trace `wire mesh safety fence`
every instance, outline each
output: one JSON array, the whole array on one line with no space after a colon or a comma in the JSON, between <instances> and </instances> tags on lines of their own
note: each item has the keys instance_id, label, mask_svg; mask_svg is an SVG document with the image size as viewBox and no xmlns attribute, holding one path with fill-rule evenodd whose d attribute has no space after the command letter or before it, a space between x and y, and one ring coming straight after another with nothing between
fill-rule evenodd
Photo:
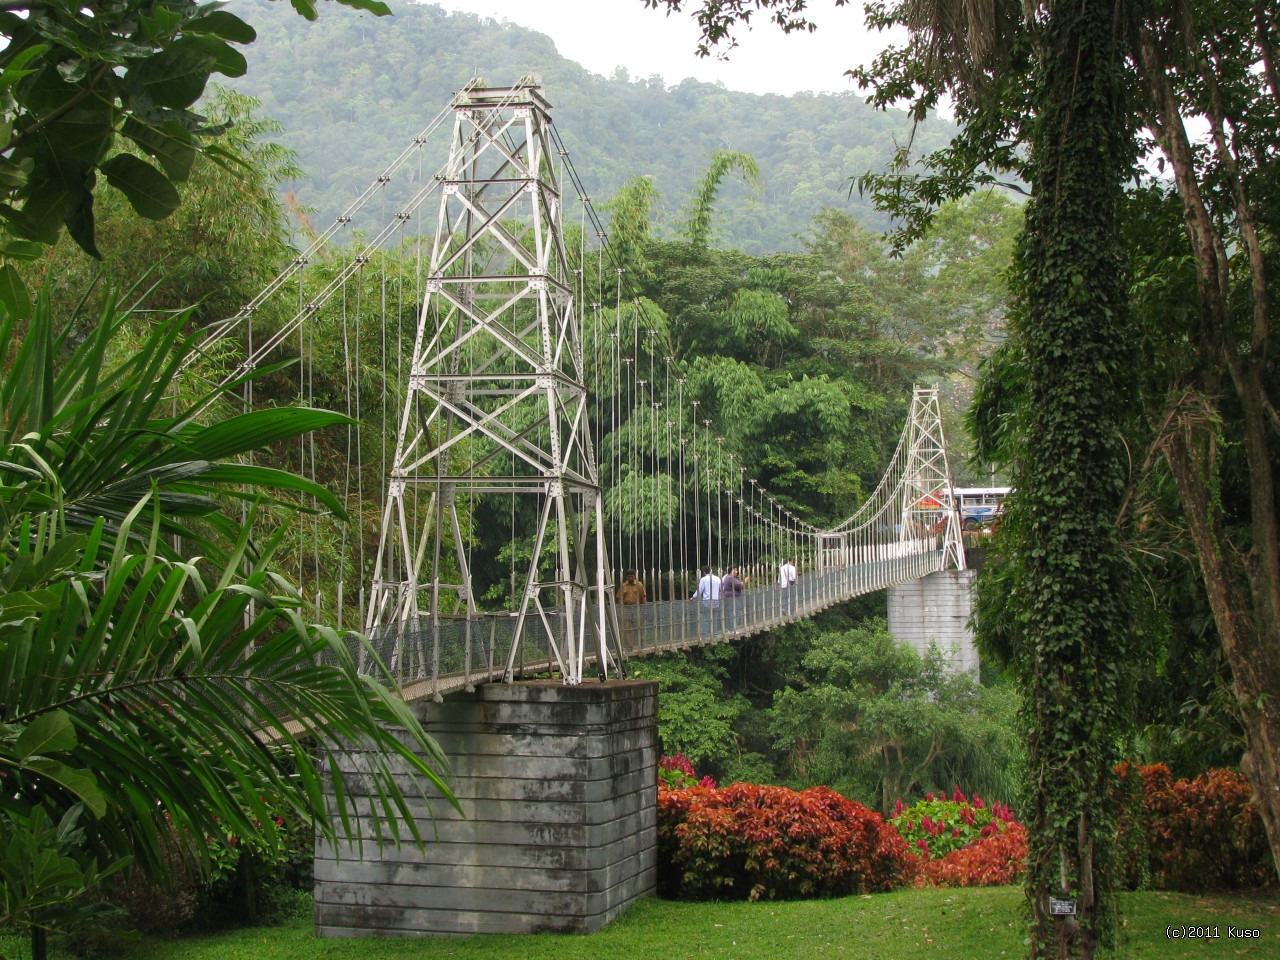
<instances>
[{"instance_id":1,"label":"wire mesh safety fence","mask_svg":"<svg viewBox=\"0 0 1280 960\"><path fill-rule=\"evenodd\" d=\"M709 600L680 598L617 606L617 643L609 642L609 649L620 649L625 660L704 644L735 641L812 616L834 605L945 569L946 557L941 537L872 546L846 563L799 573L793 586L749 586L739 595ZM525 621L512 657L512 643L517 634L517 616L511 613L484 613L469 617L421 618L393 623L374 631L370 637L371 649L400 684L408 700L438 696L482 682L558 677L567 628L563 609L545 608ZM589 651L586 662L595 665L598 655ZM511 676L505 675L507 662L514 664ZM678 582L687 579L683 573L670 578ZM358 655L368 658L369 650L362 647Z\"/></svg>"}]
</instances>

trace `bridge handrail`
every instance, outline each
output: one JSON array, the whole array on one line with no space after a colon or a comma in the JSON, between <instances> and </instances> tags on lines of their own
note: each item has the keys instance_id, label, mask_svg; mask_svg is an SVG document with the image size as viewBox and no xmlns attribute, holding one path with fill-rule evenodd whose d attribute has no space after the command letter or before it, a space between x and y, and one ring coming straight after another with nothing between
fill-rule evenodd
<instances>
[{"instance_id":1,"label":"bridge handrail","mask_svg":"<svg viewBox=\"0 0 1280 960\"><path fill-rule=\"evenodd\" d=\"M946 558L936 536L923 538L859 547L851 562L800 575L794 587L785 590L775 584L747 589L742 596L714 601L675 599L618 607L619 645L625 660L711 643L737 640L811 616L837 603L941 570ZM429 696L438 698L451 691L503 678L515 617L505 612L392 623L373 632L370 642L410 699ZM554 632L563 626L564 610L547 607L546 618L530 618L517 651L515 678L554 672L556 662L550 653L547 626Z\"/></svg>"}]
</instances>

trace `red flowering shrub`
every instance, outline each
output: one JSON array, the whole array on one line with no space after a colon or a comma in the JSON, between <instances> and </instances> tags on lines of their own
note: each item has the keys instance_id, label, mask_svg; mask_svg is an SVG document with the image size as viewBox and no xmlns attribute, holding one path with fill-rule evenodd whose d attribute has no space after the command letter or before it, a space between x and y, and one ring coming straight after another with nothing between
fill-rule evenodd
<instances>
[{"instance_id":1,"label":"red flowering shrub","mask_svg":"<svg viewBox=\"0 0 1280 960\"><path fill-rule=\"evenodd\" d=\"M1218 768L1198 777L1174 781L1168 767L1158 764L1141 768L1138 772L1141 782L1141 808L1135 810L1132 802L1119 821L1121 850L1134 851L1125 869L1132 884L1148 881L1156 888L1191 891L1248 888L1263 885L1275 878L1263 825L1252 802L1249 784L1239 772ZM1133 767L1123 763L1117 769L1124 784L1133 773ZM1136 799L1139 791L1130 789L1130 795Z\"/></svg>"},{"instance_id":2,"label":"red flowering shrub","mask_svg":"<svg viewBox=\"0 0 1280 960\"><path fill-rule=\"evenodd\" d=\"M925 799L906 808L898 798L890 822L905 839L912 851L933 859L940 858L951 852L971 846L980 840L998 835L1002 825L1014 822L1012 811L997 802L988 806L976 793L970 801L957 786L952 796L927 794Z\"/></svg>"},{"instance_id":3,"label":"red flowering shrub","mask_svg":"<svg viewBox=\"0 0 1280 960\"><path fill-rule=\"evenodd\" d=\"M716 781L709 776L698 778L690 761L681 752L669 757L665 756L660 757L658 765L658 775L660 784L670 790L684 789L695 785L712 788L717 786Z\"/></svg>"},{"instance_id":4,"label":"red flowering shrub","mask_svg":"<svg viewBox=\"0 0 1280 960\"><path fill-rule=\"evenodd\" d=\"M905 808L899 798L890 823L904 836L914 861L914 882L916 886L981 886L1010 884L1024 871L1027 854L1026 832L1009 808L998 803L986 804L977 794L968 799L957 786L952 796L927 794L925 800Z\"/></svg>"},{"instance_id":5,"label":"red flowering shrub","mask_svg":"<svg viewBox=\"0 0 1280 960\"><path fill-rule=\"evenodd\" d=\"M717 789L698 787L672 791L660 787L658 802L658 856L660 893L664 896L685 899L782 899L833 896L891 888L903 882L910 868L906 843L879 815L823 786L798 792L785 788L740 783Z\"/></svg>"},{"instance_id":6,"label":"red flowering shrub","mask_svg":"<svg viewBox=\"0 0 1280 960\"><path fill-rule=\"evenodd\" d=\"M919 864L915 881L916 886L961 887L1006 885L1015 882L1025 870L1028 848L1025 828L1015 820L1002 825L995 834L979 840L970 846L952 851L937 859L925 859Z\"/></svg>"}]
</instances>

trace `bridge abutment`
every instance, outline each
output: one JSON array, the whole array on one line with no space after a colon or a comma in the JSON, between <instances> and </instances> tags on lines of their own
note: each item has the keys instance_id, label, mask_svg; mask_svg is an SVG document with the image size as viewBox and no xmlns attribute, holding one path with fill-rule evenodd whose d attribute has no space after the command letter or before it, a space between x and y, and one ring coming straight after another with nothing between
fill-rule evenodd
<instances>
[{"instance_id":1,"label":"bridge abutment","mask_svg":"<svg viewBox=\"0 0 1280 960\"><path fill-rule=\"evenodd\" d=\"M890 587L888 595L888 627L894 637L923 654L932 642L936 644L955 670L977 673L979 664L978 654L968 625L972 610L972 593L976 570L944 570Z\"/></svg>"},{"instance_id":2,"label":"bridge abutment","mask_svg":"<svg viewBox=\"0 0 1280 960\"><path fill-rule=\"evenodd\" d=\"M657 747L657 684L650 681L611 681L570 686L548 683L484 684L439 703L421 701L413 707L450 760L453 788L464 817L437 796L414 807L425 844L382 845L372 838L371 824L363 845L317 843L315 890L316 935L335 937L453 935L550 931L592 932L601 928L634 901L655 891ZM346 768L359 770L359 753L333 757Z\"/></svg>"}]
</instances>

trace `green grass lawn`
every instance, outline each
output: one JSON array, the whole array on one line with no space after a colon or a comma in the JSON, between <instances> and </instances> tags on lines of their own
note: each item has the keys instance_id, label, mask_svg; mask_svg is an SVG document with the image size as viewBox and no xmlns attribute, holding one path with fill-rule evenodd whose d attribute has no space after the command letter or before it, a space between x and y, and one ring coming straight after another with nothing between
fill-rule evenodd
<instances>
[{"instance_id":1,"label":"green grass lawn","mask_svg":"<svg viewBox=\"0 0 1280 960\"><path fill-rule=\"evenodd\" d=\"M846 957L861 960L993 960L1025 956L1024 896L1018 887L955 890L912 890L835 900L776 903L689 904L650 899L639 903L606 930L588 937L567 935L487 936L431 941L410 939L316 940L308 920L168 942L150 941L121 944L116 957L137 960L392 960L427 957L469 960L654 960L766 958L770 960L826 960ZM1273 960L1280 958L1280 898L1274 894L1241 896L1199 896L1146 892L1123 896L1124 923L1116 956L1136 960L1207 958ZM1219 939L1170 939L1165 932L1168 925L1199 925L1218 928ZM1229 927L1260 930L1258 939L1229 938ZM26 954L7 952L8 960L21 960Z\"/></svg>"}]
</instances>

